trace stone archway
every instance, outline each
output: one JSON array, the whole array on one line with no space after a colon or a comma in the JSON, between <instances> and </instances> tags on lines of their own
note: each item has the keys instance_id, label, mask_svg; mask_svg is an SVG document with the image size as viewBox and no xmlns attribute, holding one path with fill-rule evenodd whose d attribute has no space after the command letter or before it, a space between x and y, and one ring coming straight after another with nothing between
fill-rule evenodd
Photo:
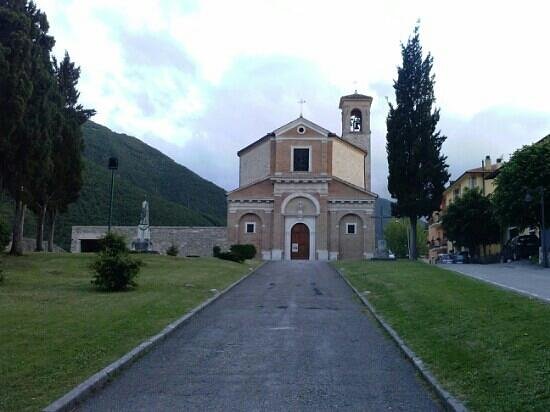
<instances>
[{"instance_id":1,"label":"stone archway","mask_svg":"<svg viewBox=\"0 0 550 412\"><path fill-rule=\"evenodd\" d=\"M289 260L294 259L295 253L292 252L292 243L297 243L292 241L293 230L295 226L302 228L302 232L305 233L307 227L307 232L309 235L307 246L309 254L306 259L312 260L316 260L316 224L320 209L318 200L310 194L300 194L294 193L285 198L282 203L282 213L284 217L284 250L283 255L285 260ZM304 240L302 248L306 247L306 243ZM299 254L303 251L299 248ZM296 226L300 223L303 226ZM302 237L306 235L301 234Z\"/></svg>"},{"instance_id":2,"label":"stone archway","mask_svg":"<svg viewBox=\"0 0 550 412\"><path fill-rule=\"evenodd\" d=\"M347 214L341 218L339 222L339 250L338 259L364 259L364 224L362 218L355 214Z\"/></svg>"}]
</instances>

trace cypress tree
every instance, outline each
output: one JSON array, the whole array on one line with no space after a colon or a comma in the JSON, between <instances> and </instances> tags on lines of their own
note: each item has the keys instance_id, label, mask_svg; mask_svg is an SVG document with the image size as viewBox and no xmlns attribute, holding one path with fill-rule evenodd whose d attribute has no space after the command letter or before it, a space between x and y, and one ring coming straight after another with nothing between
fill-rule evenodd
<instances>
[{"instance_id":1,"label":"cypress tree","mask_svg":"<svg viewBox=\"0 0 550 412\"><path fill-rule=\"evenodd\" d=\"M442 145L446 138L436 128L439 118L439 109L434 109L435 98L434 91L434 77L431 73L433 62L432 56L428 54L423 60L418 25L406 45L402 45L402 66L398 68L398 76L394 84L396 105L389 103L389 111L387 119L387 149L389 170L388 183L388 190L397 203L394 211L397 216L410 218L412 233L416 233L417 219L428 215L439 208L444 187L450 177L447 171L446 157L440 154ZM412 235L411 242L410 259L414 260L417 256L416 237Z\"/></svg>"},{"instance_id":2,"label":"cypress tree","mask_svg":"<svg viewBox=\"0 0 550 412\"><path fill-rule=\"evenodd\" d=\"M83 164L82 159L83 141L81 128L82 124L95 114L95 109L85 109L78 102L80 96L77 87L80 76L80 69L70 59L69 53L65 52L64 58L58 66L55 62L55 70L58 89L63 103L62 112L62 126L58 133L53 140L53 172L50 187L50 194L48 212L48 224L49 230L48 251L53 251L55 224L58 214L66 212L69 205L77 200L82 186L82 176Z\"/></svg>"},{"instance_id":3,"label":"cypress tree","mask_svg":"<svg viewBox=\"0 0 550 412\"><path fill-rule=\"evenodd\" d=\"M5 0L0 3L0 19L12 25L3 28L0 39L7 62L15 62L4 66L8 69L7 76L23 80L25 94L17 92L17 85L10 89L16 95L10 100L17 102L16 118L3 117L2 129L5 133L2 140L2 155L6 156L3 160L2 166L3 186L15 201L15 215L13 229L11 254L22 255L23 228L26 206L32 197L31 188L34 180L40 178L44 165L48 158L48 133L45 119L48 115L49 111L52 72L50 55L54 42L54 38L48 35L49 25L45 14L40 11L33 2L14 0ZM21 54L13 48L20 43L26 52ZM9 99L2 98L8 107L14 108ZM13 72L20 69L24 70L23 75ZM12 34L17 38L18 42L12 41Z\"/></svg>"}]
</instances>

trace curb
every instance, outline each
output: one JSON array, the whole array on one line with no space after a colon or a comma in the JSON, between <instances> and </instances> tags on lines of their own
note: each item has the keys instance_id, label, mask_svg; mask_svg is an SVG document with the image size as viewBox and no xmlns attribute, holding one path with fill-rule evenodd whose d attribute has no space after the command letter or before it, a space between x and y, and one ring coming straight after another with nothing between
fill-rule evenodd
<instances>
[{"instance_id":1,"label":"curb","mask_svg":"<svg viewBox=\"0 0 550 412\"><path fill-rule=\"evenodd\" d=\"M420 357L417 356L406 344L403 340L389 324L384 320L382 316L378 314L373 306L351 283L343 274L340 270L332 265L330 265L342 278L359 298L376 320L396 343L407 359L411 361L413 365L424 379L431 387L435 392L443 404L446 410L457 412L466 412L469 410L461 402L444 389L434 376L425 365Z\"/></svg>"},{"instance_id":2,"label":"curb","mask_svg":"<svg viewBox=\"0 0 550 412\"><path fill-rule=\"evenodd\" d=\"M493 281L476 277L476 276L460 272L454 269L441 266L436 266L438 267L458 275L462 276L484 283L494 286L500 289L520 295L546 304L550 304L550 299L539 295L534 293L529 292L510 286Z\"/></svg>"},{"instance_id":3,"label":"curb","mask_svg":"<svg viewBox=\"0 0 550 412\"><path fill-rule=\"evenodd\" d=\"M93 375L58 399L43 409L42 412L64 412L73 411L79 404L93 393L105 386L114 376L130 366L134 362L163 341L168 337L176 330L208 306L262 268L267 262L264 261L256 268L236 281L183 316L169 324L159 333L146 340L114 362Z\"/></svg>"}]
</instances>

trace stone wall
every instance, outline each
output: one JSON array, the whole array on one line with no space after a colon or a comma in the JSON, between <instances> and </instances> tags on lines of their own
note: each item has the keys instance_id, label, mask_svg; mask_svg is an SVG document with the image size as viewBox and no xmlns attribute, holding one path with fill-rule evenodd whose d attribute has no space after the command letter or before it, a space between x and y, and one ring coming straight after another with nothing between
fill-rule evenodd
<instances>
[{"instance_id":1,"label":"stone wall","mask_svg":"<svg viewBox=\"0 0 550 412\"><path fill-rule=\"evenodd\" d=\"M212 256L212 247L219 246L223 249L227 249L229 246L227 238L227 227L183 227L151 226L150 228L153 251L165 254L167 249L173 244L179 247L179 256ZM78 253L81 251L81 240L92 239L98 239L105 235L107 231L107 226L72 226L71 248L71 252ZM132 249L132 243L137 237L137 226L113 226L112 231L125 237L129 248Z\"/></svg>"}]
</instances>

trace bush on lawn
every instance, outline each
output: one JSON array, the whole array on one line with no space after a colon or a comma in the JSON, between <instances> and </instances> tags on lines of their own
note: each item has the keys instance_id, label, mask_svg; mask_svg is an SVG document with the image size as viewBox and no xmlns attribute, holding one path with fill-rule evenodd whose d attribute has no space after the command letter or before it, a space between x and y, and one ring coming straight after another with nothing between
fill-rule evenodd
<instances>
[{"instance_id":1,"label":"bush on lawn","mask_svg":"<svg viewBox=\"0 0 550 412\"><path fill-rule=\"evenodd\" d=\"M243 259L241 260L253 259L256 255L257 252L255 246L251 244L233 244L230 248L231 253L241 257Z\"/></svg>"},{"instance_id":2,"label":"bush on lawn","mask_svg":"<svg viewBox=\"0 0 550 412\"><path fill-rule=\"evenodd\" d=\"M131 257L124 238L120 236L110 233L100 240L100 250L95 261L91 263L91 268L95 273L91 282L97 289L105 291L120 291L137 286L135 279L143 263L142 261Z\"/></svg>"},{"instance_id":3,"label":"bush on lawn","mask_svg":"<svg viewBox=\"0 0 550 412\"><path fill-rule=\"evenodd\" d=\"M213 251L214 258L215 257L224 260L234 261L235 262L241 263L245 260L244 259L243 257L230 251L226 252L221 252L221 248L218 246L214 246Z\"/></svg>"},{"instance_id":4,"label":"bush on lawn","mask_svg":"<svg viewBox=\"0 0 550 412\"><path fill-rule=\"evenodd\" d=\"M99 240L100 251L110 255L125 254L129 252L129 250L126 244L126 240L123 236L112 233L109 233Z\"/></svg>"},{"instance_id":5,"label":"bush on lawn","mask_svg":"<svg viewBox=\"0 0 550 412\"><path fill-rule=\"evenodd\" d=\"M167 249L166 254L169 256L177 256L179 253L179 249L173 244Z\"/></svg>"}]
</instances>

